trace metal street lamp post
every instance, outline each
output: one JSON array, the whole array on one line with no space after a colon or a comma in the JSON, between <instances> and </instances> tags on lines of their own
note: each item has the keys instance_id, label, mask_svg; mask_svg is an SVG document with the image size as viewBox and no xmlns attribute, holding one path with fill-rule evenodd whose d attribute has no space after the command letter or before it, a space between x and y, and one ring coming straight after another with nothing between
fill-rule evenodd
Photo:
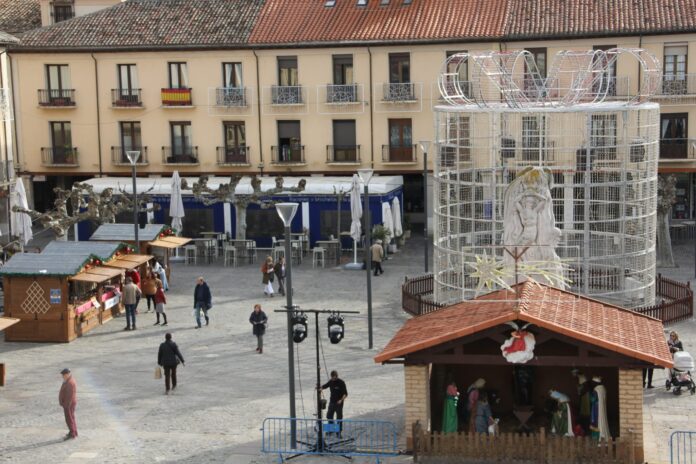
<instances>
[{"instance_id":1,"label":"metal street lamp post","mask_svg":"<svg viewBox=\"0 0 696 464\"><path fill-rule=\"evenodd\" d=\"M126 155L132 167L132 179L134 203L134 214L133 218L134 228L134 234L135 246L136 252L139 252L139 226L138 222L139 207L137 194L136 179L136 166L138 161L140 157L140 151L127 151Z\"/></svg>"},{"instance_id":2,"label":"metal street lamp post","mask_svg":"<svg viewBox=\"0 0 696 464\"><path fill-rule=\"evenodd\" d=\"M291 428L291 447L296 449L296 420L294 364L293 327L292 319L293 303L292 270L291 239L291 224L298 207L298 203L276 203L275 207L285 227L285 248L286 270L286 283L285 287L287 316L288 346L288 370Z\"/></svg>"},{"instance_id":3,"label":"metal street lamp post","mask_svg":"<svg viewBox=\"0 0 696 464\"><path fill-rule=\"evenodd\" d=\"M365 168L367 169L359 169L357 173L364 185L364 208L363 208L365 220L365 262L367 281L367 303L368 325L368 345L369 349L373 349L373 332L372 309L371 269L371 252L370 248L371 242L371 226L369 204L369 190L368 185L373 175L373 169Z\"/></svg>"},{"instance_id":4,"label":"metal street lamp post","mask_svg":"<svg viewBox=\"0 0 696 464\"><path fill-rule=\"evenodd\" d=\"M426 140L419 142L423 155L423 192L424 214L424 267L426 274L428 271L428 267L429 263L428 256L429 241L428 236L428 211L427 188L427 180L428 176L427 163L427 158L429 147L431 142Z\"/></svg>"}]
</instances>

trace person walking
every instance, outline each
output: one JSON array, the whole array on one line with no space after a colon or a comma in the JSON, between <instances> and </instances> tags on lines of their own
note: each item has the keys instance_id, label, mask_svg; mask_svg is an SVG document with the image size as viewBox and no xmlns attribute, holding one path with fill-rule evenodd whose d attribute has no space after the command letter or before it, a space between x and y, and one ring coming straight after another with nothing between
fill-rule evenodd
<instances>
[{"instance_id":1,"label":"person walking","mask_svg":"<svg viewBox=\"0 0 696 464\"><path fill-rule=\"evenodd\" d=\"M154 325L160 325L160 313L163 317L163 322L162 326L166 326L168 324L167 320L167 316L165 310L166 298L163 287L163 283L157 278L157 287L156 292L154 296L154 301L155 309L157 320Z\"/></svg>"},{"instance_id":2,"label":"person walking","mask_svg":"<svg viewBox=\"0 0 696 464\"><path fill-rule=\"evenodd\" d=\"M168 395L170 390L170 380L171 382L171 390L176 389L177 383L176 369L180 361L183 367L185 365L185 361L176 343L172 341L172 337L171 333L165 333L165 341L160 344L158 354L158 365L164 368L165 386L165 395Z\"/></svg>"},{"instance_id":3,"label":"person walking","mask_svg":"<svg viewBox=\"0 0 696 464\"><path fill-rule=\"evenodd\" d=\"M169 291L169 287L165 268L161 264L157 258L153 258L152 270L159 278L163 284L164 291Z\"/></svg>"},{"instance_id":4,"label":"person walking","mask_svg":"<svg viewBox=\"0 0 696 464\"><path fill-rule=\"evenodd\" d=\"M194 303L195 317L197 326L194 328L201 328L201 321L200 316L202 311L204 314L206 325L209 325L209 320L208 311L212 306L212 298L210 289L202 276L197 279L197 284L194 290Z\"/></svg>"},{"instance_id":5,"label":"person walking","mask_svg":"<svg viewBox=\"0 0 696 464\"><path fill-rule=\"evenodd\" d=\"M147 303L147 313L155 309L155 295L157 291L158 285L162 286L162 283L152 271L148 270L145 275L141 283L141 287L142 291L145 296Z\"/></svg>"},{"instance_id":6,"label":"person walking","mask_svg":"<svg viewBox=\"0 0 696 464\"><path fill-rule=\"evenodd\" d=\"M124 287L123 285L122 294L123 301L126 311L126 318L127 324L124 330L128 331L131 330L136 330L136 311L137 303L141 295L141 291L133 281L131 277L126 277Z\"/></svg>"},{"instance_id":7,"label":"person walking","mask_svg":"<svg viewBox=\"0 0 696 464\"><path fill-rule=\"evenodd\" d=\"M263 351L263 336L265 333L266 326L268 319L265 313L262 309L260 304L255 304L254 309L250 316L249 321L253 327L253 335L257 337L257 345L256 352L262 355Z\"/></svg>"},{"instance_id":8,"label":"person walking","mask_svg":"<svg viewBox=\"0 0 696 464\"><path fill-rule=\"evenodd\" d=\"M380 275L384 272L381 265L382 260L384 256L384 250L382 246L382 241L378 238L370 248L371 252L372 267L374 271L374 276Z\"/></svg>"},{"instance_id":9,"label":"person walking","mask_svg":"<svg viewBox=\"0 0 696 464\"><path fill-rule=\"evenodd\" d=\"M343 418L343 407L348 394L345 382L339 378L336 370L332 370L330 374L330 380L325 384L320 387L321 390L330 389L330 396L327 414L327 419L333 421L335 415L340 422ZM342 429L342 423L340 423L338 435L340 436Z\"/></svg>"},{"instance_id":10,"label":"person walking","mask_svg":"<svg viewBox=\"0 0 696 464\"><path fill-rule=\"evenodd\" d=\"M262 277L262 282L264 285L264 294L270 297L273 297L274 292L272 283L274 278L274 267L273 260L271 256L267 256L266 260L261 267Z\"/></svg>"},{"instance_id":11,"label":"person walking","mask_svg":"<svg viewBox=\"0 0 696 464\"><path fill-rule=\"evenodd\" d=\"M64 440L68 440L77 438L78 434L75 416L75 412L77 401L77 393L76 382L69 369L65 368L61 372L63 378L63 382L59 394L59 404L63 409L66 423L69 431L64 438Z\"/></svg>"},{"instance_id":12,"label":"person walking","mask_svg":"<svg viewBox=\"0 0 696 464\"><path fill-rule=\"evenodd\" d=\"M285 296L285 278L286 276L285 257L281 256L277 262L274 267L274 273L278 280L279 287L278 291L281 295Z\"/></svg>"}]
</instances>

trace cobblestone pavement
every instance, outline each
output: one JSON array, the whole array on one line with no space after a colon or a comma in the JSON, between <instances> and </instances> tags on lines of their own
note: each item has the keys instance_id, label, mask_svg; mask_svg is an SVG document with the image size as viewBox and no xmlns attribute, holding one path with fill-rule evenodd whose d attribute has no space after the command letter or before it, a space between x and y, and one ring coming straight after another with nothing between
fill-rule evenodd
<instances>
[{"instance_id":1,"label":"cobblestone pavement","mask_svg":"<svg viewBox=\"0 0 696 464\"><path fill-rule=\"evenodd\" d=\"M157 348L167 330L152 326L155 317L141 305L137 332L122 332L123 320L118 318L70 344L40 344L0 343L0 358L8 367L7 386L0 389L0 463L152 463L232 463L237 464L273 462L272 458L260 455L260 426L264 417L288 415L285 315L271 313L284 304L284 298L263 299L258 264L234 268L175 265L168 309L171 330L188 363L178 371L180 384L175 395L165 396L162 382L153 379ZM337 369L347 382L350 394L345 413L350 418L375 418L391 420L403 431L403 378L401 366L378 366L371 360L406 318L400 309L400 284L404 276L422 272L422 241L415 239L384 265L385 275L373 279L376 350L368 351L364 272L342 270L337 268L313 269L308 261L294 268L295 303L307 308L360 310L361 316L346 317L346 339L338 345L330 345L322 332L327 369ZM656 370L653 390L646 390L644 408L646 462L669 462L669 434L674 430L696 430L696 396L684 395L677 397L663 390L665 374ZM77 415L80 439L62 443L65 428L62 413L56 402L61 381L59 369L71 367L78 382L79 401ZM298 417L311 417L315 370L313 328L310 324L310 338L299 346ZM191 311L191 293L196 276L205 275L214 293L211 326L195 331ZM254 354L255 343L247 320L253 304L260 301L271 318L263 355ZM694 286L692 245L674 247L679 267L660 270L664 275L683 281L691 280ZM687 350L696 354L696 324L690 321L667 327L679 332ZM344 461L325 458L301 458L299 462L326 463ZM386 460L393 463L411 462L407 457ZM323 319L319 330L327 330Z\"/></svg>"},{"instance_id":2,"label":"cobblestone pavement","mask_svg":"<svg viewBox=\"0 0 696 464\"><path fill-rule=\"evenodd\" d=\"M0 462L25 463L149 463L160 462L244 464L271 461L259 454L262 418L288 415L287 346L285 314L272 313L286 303L284 298L264 298L258 263L237 268L175 264L168 300L169 327L153 326L155 318L141 301L136 332L123 332L124 318L116 319L69 344L5 343L0 337L0 358L7 366L7 385L0 389ZM326 317L319 319L326 369L337 369L347 384L350 395L345 407L346 418L371 418L392 420L403 430L403 377L401 365L377 365L371 359L407 318L400 308L400 284L404 275L422 272L422 241L411 240L409 245L384 264L385 274L373 279L375 350L367 350L365 272L343 270L339 268L313 269L309 260L293 268L294 303L306 308L362 311L359 316L346 316L346 338L338 345L329 344L326 334ZM316 372L313 323L307 340L298 346L297 417L312 417ZM179 385L174 395L165 396L163 381L154 380L157 349L167 330L171 331L186 360L186 366L178 368ZM73 441L61 442L66 430L57 398L63 366L71 368L78 383L77 419L80 438ZM193 285L197 275L205 276L214 294L210 326L195 331L191 305ZM255 354L256 345L248 319L254 303L261 302L270 319L263 355ZM325 458L306 462L333 462ZM402 457L387 462L403 462Z\"/></svg>"}]
</instances>

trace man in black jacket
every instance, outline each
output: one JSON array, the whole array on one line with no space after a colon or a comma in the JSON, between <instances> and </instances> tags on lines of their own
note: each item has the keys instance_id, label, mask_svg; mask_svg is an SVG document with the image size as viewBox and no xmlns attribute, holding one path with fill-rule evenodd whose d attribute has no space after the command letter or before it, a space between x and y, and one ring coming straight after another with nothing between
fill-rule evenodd
<instances>
[{"instance_id":1,"label":"man in black jacket","mask_svg":"<svg viewBox=\"0 0 696 464\"><path fill-rule=\"evenodd\" d=\"M160 344L158 354L158 365L164 367L165 379L165 394L169 394L170 386L170 377L171 379L171 390L175 389L177 385L176 369L180 361L184 366L185 364L184 359L180 352L176 343L172 341L172 337L171 333L166 333L164 342Z\"/></svg>"},{"instance_id":2,"label":"man in black jacket","mask_svg":"<svg viewBox=\"0 0 696 464\"><path fill-rule=\"evenodd\" d=\"M348 394L345 382L338 377L337 371L333 370L330 374L331 379L325 384L320 387L323 390L329 387L330 391L330 397L327 415L327 419L333 420L335 414L340 422L343 418L343 408L345 400ZM339 430L342 430L342 423L339 423Z\"/></svg>"},{"instance_id":3,"label":"man in black jacket","mask_svg":"<svg viewBox=\"0 0 696 464\"><path fill-rule=\"evenodd\" d=\"M194 328L201 328L200 312L203 311L206 322L206 326L209 325L208 311L212 306L212 299L211 292L203 277L199 277L197 280L197 284L194 290L194 307L197 326Z\"/></svg>"}]
</instances>

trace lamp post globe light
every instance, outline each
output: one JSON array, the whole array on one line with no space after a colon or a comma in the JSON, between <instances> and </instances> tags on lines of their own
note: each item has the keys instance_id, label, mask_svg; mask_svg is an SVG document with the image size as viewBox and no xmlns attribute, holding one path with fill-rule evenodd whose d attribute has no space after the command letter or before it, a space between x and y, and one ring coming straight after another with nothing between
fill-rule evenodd
<instances>
[{"instance_id":1,"label":"lamp post globe light","mask_svg":"<svg viewBox=\"0 0 696 464\"><path fill-rule=\"evenodd\" d=\"M276 210L285 227L285 247L286 269L286 285L285 289L286 295L287 322L288 338L288 368L289 390L291 426L291 447L296 449L296 424L294 419L296 418L295 397L294 362L293 339L294 332L293 328L294 324L292 311L293 307L292 265L291 244L290 240L291 236L291 227L292 221L297 211L298 203L275 203Z\"/></svg>"},{"instance_id":2,"label":"lamp post globe light","mask_svg":"<svg viewBox=\"0 0 696 464\"><path fill-rule=\"evenodd\" d=\"M137 195L136 178L136 166L138 161L140 157L140 151L126 151L126 155L132 167L132 181L133 191L134 213L133 217L135 246L136 252L139 252L139 236L138 232L139 226L138 221L139 207Z\"/></svg>"},{"instance_id":3,"label":"lamp post globe light","mask_svg":"<svg viewBox=\"0 0 696 464\"><path fill-rule=\"evenodd\" d=\"M369 204L369 183L374 173L372 169L366 168L358 169L357 173L364 185L364 206L363 208L365 220L365 261L367 284L367 302L368 324L368 344L369 350L373 348L372 300L371 277L371 226Z\"/></svg>"},{"instance_id":4,"label":"lamp post globe light","mask_svg":"<svg viewBox=\"0 0 696 464\"><path fill-rule=\"evenodd\" d=\"M423 193L424 215L424 267L426 274L428 271L428 249L429 245L428 234L428 212L427 189L427 180L428 176L427 163L427 157L429 148L432 143L428 140L424 140L419 142L420 147L423 153Z\"/></svg>"}]
</instances>

